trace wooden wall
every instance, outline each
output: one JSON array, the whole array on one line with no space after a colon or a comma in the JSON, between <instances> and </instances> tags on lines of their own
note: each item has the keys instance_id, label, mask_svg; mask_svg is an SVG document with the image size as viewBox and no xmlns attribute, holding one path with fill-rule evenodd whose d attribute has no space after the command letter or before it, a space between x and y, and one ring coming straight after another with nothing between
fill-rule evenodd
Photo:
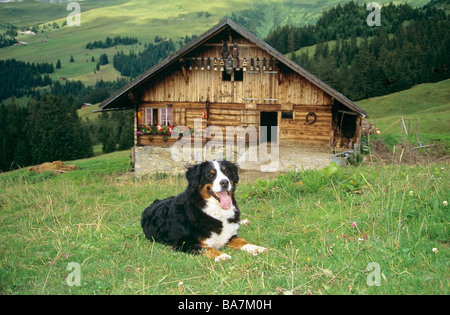
<instances>
[{"instance_id":1,"label":"wooden wall","mask_svg":"<svg viewBox=\"0 0 450 315\"><path fill-rule=\"evenodd\" d=\"M331 105L331 98L325 92L294 72L282 73L274 63L273 73L261 69L258 73L244 72L243 81L222 81L222 72L218 70L186 70L188 80L187 84L180 63L178 67L161 75L147 88L142 97L142 101L155 102L204 102L208 100L212 103L244 103L246 99L258 99L257 103L287 105ZM250 58L271 58L269 54L244 39L236 40L239 44L239 59L246 57L250 67ZM205 44L204 49L194 56L198 58L220 58L222 48L221 44ZM277 99L277 101L263 101L269 99Z\"/></svg>"},{"instance_id":2,"label":"wooden wall","mask_svg":"<svg viewBox=\"0 0 450 315\"><path fill-rule=\"evenodd\" d=\"M332 119L331 106L309 106L297 105L293 106L293 119L283 119L280 111L278 109L278 105L271 105L257 104L250 106L247 104L229 104L215 103L209 104L209 111L206 107L206 103L176 103L172 102L171 104L173 111L173 125L194 127L194 118L202 119L202 130L209 126L217 126L221 127L224 133L227 126L241 126L245 127L250 126L254 126L258 128L260 124L260 113L278 111L278 120L277 122L279 133L279 140L293 142L301 145L326 147L331 144L333 137ZM147 103L140 106L139 110L142 116L145 117L145 108L166 108L168 103ZM305 119L309 112L314 112L317 117L317 121L310 126ZM208 119L203 119L203 112L208 112Z\"/></svg>"},{"instance_id":3,"label":"wooden wall","mask_svg":"<svg viewBox=\"0 0 450 315\"><path fill-rule=\"evenodd\" d=\"M144 108L166 108L170 103L173 109L174 126L180 125L193 126L195 118L202 118L204 112L209 112L208 120L202 119L202 128L211 125L223 127L228 126L260 126L260 112L278 112L278 130L279 139L298 143L303 145L327 147L331 144L333 135L331 105L332 101L330 96L307 80L291 70L284 67L280 70L275 63L272 72L262 70L262 60L260 72L256 73L249 71L244 72L243 81L222 81L222 73L219 66L218 71L210 70L190 70L182 71L182 63L169 68L146 88L141 98L140 111L144 118ZM233 40L239 44L240 59L247 57L248 69L250 66L250 58L270 58L271 56L245 39L241 38ZM222 47L221 43L207 43L194 55L199 58L220 58ZM306 116L310 111L317 114L317 122L312 125L307 125ZM284 111L294 111L293 119L282 119L280 114Z\"/></svg>"}]
</instances>

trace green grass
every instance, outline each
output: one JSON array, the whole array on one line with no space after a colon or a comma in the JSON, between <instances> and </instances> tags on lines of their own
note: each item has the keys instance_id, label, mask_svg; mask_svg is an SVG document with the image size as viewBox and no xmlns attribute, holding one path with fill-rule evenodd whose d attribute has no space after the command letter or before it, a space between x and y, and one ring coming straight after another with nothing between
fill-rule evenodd
<instances>
[{"instance_id":1,"label":"green grass","mask_svg":"<svg viewBox=\"0 0 450 315\"><path fill-rule=\"evenodd\" d=\"M419 139L423 144L432 143L439 143L443 146L442 150L446 153L450 153L450 128L448 122L450 118L450 80L446 80L436 83L421 84L407 90L392 94L360 101L356 103L367 111L372 124L376 118L376 125L384 135L388 135L388 137L400 137L400 124L391 125L403 117L407 126L410 119L410 134L409 140L416 145L416 130L418 118L420 118Z\"/></svg>"},{"instance_id":2,"label":"green grass","mask_svg":"<svg viewBox=\"0 0 450 315\"><path fill-rule=\"evenodd\" d=\"M449 294L449 281L448 208L442 203L450 197L448 166L433 165L412 167L401 166L363 167L338 170L329 167L326 171L309 171L281 175L277 180L252 182L238 185L237 198L244 219L250 219L251 225L241 227L240 236L256 244L269 248L268 252L256 257L240 251L223 249L234 258L228 263L215 263L207 258L174 252L165 246L147 241L140 227L140 214L156 198L165 198L181 192L187 184L183 177L156 176L139 179L123 176L128 169L129 151L124 151L73 162L80 170L60 175L35 174L22 170L0 174L0 294L276 294L284 290L298 295L310 291L314 294ZM66 282L67 266L71 261L81 265L81 286L69 287ZM381 282L379 287L367 285L367 267L373 261L381 266Z\"/></svg>"}]
</instances>

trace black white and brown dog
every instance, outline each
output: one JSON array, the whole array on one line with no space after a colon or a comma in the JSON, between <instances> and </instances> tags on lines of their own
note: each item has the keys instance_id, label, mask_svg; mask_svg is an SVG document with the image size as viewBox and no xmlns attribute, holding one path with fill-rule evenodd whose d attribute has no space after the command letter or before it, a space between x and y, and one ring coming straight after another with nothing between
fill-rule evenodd
<instances>
[{"instance_id":1,"label":"black white and brown dog","mask_svg":"<svg viewBox=\"0 0 450 315\"><path fill-rule=\"evenodd\" d=\"M188 186L186 190L177 196L162 200L155 200L153 204L145 209L142 215L141 223L145 236L151 240L172 246L173 249L203 255L213 259L217 262L231 259L232 257L218 250L226 246L245 251L255 255L265 252L266 248L250 244L243 239L239 238L237 234L241 224L240 217L240 212L235 199L234 194L239 178L237 165L226 161L220 161L214 160L191 166L186 171Z\"/></svg>"}]
</instances>

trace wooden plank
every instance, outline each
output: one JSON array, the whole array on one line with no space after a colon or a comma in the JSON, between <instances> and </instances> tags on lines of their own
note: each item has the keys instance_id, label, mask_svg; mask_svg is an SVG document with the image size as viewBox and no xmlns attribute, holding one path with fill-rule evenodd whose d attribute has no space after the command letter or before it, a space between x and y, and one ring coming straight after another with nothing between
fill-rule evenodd
<instances>
[{"instance_id":1,"label":"wooden plank","mask_svg":"<svg viewBox=\"0 0 450 315\"><path fill-rule=\"evenodd\" d=\"M219 109L210 109L210 111L209 111L211 115L239 115L241 114L241 110L237 110Z\"/></svg>"},{"instance_id":2,"label":"wooden plank","mask_svg":"<svg viewBox=\"0 0 450 315\"><path fill-rule=\"evenodd\" d=\"M257 107L258 110L261 111L280 111L281 109L281 105L277 104L258 104Z\"/></svg>"},{"instance_id":3,"label":"wooden plank","mask_svg":"<svg viewBox=\"0 0 450 315\"><path fill-rule=\"evenodd\" d=\"M313 140L315 141L308 140L304 140L294 139L296 140L288 139L280 139L280 141L287 142L293 145L297 145L296 146L309 148L310 147L325 148L329 148L330 147L329 140Z\"/></svg>"},{"instance_id":4,"label":"wooden plank","mask_svg":"<svg viewBox=\"0 0 450 315\"><path fill-rule=\"evenodd\" d=\"M317 131L305 130L298 129L296 130L281 130L280 133L287 136L298 136L296 135L303 136L316 136L314 135L321 136L327 136L327 138L330 134L330 130L315 130Z\"/></svg>"},{"instance_id":5,"label":"wooden plank","mask_svg":"<svg viewBox=\"0 0 450 315\"><path fill-rule=\"evenodd\" d=\"M295 111L305 111L309 112L314 111L320 111L322 112L327 111L331 112L331 106L329 105L317 105L313 106L307 105L302 105L296 104L292 106Z\"/></svg>"}]
</instances>

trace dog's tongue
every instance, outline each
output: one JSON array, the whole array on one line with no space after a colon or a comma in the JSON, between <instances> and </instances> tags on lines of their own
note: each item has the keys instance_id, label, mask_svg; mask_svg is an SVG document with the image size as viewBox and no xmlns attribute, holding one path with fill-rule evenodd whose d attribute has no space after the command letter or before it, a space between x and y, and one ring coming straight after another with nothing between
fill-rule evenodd
<instances>
[{"instance_id":1,"label":"dog's tongue","mask_svg":"<svg viewBox=\"0 0 450 315\"><path fill-rule=\"evenodd\" d=\"M230 208L231 206L231 199L229 196L227 191L223 191L216 194L220 197L220 204L222 208L226 210Z\"/></svg>"}]
</instances>

